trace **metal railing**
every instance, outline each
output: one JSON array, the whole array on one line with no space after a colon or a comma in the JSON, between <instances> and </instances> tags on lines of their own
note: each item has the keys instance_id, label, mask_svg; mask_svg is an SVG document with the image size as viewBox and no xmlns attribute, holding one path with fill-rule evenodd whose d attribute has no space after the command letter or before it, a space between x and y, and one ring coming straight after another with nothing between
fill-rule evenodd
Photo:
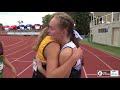
<instances>
[{"instance_id":1,"label":"metal railing","mask_svg":"<svg viewBox=\"0 0 120 90\"><path fill-rule=\"evenodd\" d=\"M106 23L107 25L107 23L120 22L120 12L113 12L109 14L103 16L97 17L94 15L90 17L94 17L94 19L91 19L90 27L95 25L104 24Z\"/></svg>"}]
</instances>

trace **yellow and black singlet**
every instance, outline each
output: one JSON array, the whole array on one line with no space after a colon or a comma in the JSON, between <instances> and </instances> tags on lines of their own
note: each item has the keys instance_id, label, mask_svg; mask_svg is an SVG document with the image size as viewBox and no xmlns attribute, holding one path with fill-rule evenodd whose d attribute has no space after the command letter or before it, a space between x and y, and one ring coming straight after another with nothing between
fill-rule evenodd
<instances>
[{"instance_id":1,"label":"yellow and black singlet","mask_svg":"<svg viewBox=\"0 0 120 90\"><path fill-rule=\"evenodd\" d=\"M52 36L46 36L43 40L39 46L37 53L39 58L40 58L40 59L42 63L46 63L46 60L44 56L44 50L47 45L52 42L57 42L50 37Z\"/></svg>"}]
</instances>

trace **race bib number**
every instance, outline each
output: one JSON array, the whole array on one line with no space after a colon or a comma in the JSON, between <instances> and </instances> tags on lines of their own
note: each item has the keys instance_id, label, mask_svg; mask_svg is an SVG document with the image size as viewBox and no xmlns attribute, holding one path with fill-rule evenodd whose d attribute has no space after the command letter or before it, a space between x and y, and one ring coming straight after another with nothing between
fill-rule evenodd
<instances>
[{"instance_id":1,"label":"race bib number","mask_svg":"<svg viewBox=\"0 0 120 90\"><path fill-rule=\"evenodd\" d=\"M37 71L37 67L36 60L34 57L33 62L33 70Z\"/></svg>"},{"instance_id":2,"label":"race bib number","mask_svg":"<svg viewBox=\"0 0 120 90\"><path fill-rule=\"evenodd\" d=\"M3 69L3 65L4 66L2 62L0 62L0 71L4 70Z\"/></svg>"}]
</instances>

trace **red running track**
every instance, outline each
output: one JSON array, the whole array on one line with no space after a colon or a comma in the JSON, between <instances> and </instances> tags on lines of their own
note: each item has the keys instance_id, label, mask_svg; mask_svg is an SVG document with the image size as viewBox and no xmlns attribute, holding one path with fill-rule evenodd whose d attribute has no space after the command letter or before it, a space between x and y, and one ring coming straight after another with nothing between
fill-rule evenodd
<instances>
[{"instance_id":1,"label":"red running track","mask_svg":"<svg viewBox=\"0 0 120 90\"><path fill-rule=\"evenodd\" d=\"M81 47L84 52L84 63L85 63L83 67L82 68L82 77L85 78L120 78L120 76L116 77L100 76L97 75L97 71L100 70L109 70L107 71L114 70L118 70L119 72L119 76L120 74L120 58L117 58L100 50L96 49L86 45L81 44Z\"/></svg>"},{"instance_id":2,"label":"red running track","mask_svg":"<svg viewBox=\"0 0 120 90\"><path fill-rule=\"evenodd\" d=\"M32 48L36 41L36 38L33 36L0 36L0 41L3 41L4 45L5 53L6 58L16 67L17 73L17 77L20 78L31 78L32 76L32 62L34 55L35 57L35 52L32 51ZM97 71L100 70L120 70L120 58L117 58L104 52L99 50L86 45L81 44L81 48L83 49L84 53L84 66L82 68L82 78L109 78L109 77L98 77L97 75ZM5 66L4 69L4 78L14 78L14 76L11 71L10 69Z\"/></svg>"},{"instance_id":3,"label":"red running track","mask_svg":"<svg viewBox=\"0 0 120 90\"><path fill-rule=\"evenodd\" d=\"M35 53L32 49L32 48L36 41L36 38L33 36L0 36L0 41L3 41L4 47L4 52L6 57L10 62L11 63L14 65L17 71L17 77L20 78L31 78L32 76L32 62L34 55L35 57ZM14 76L11 71L10 69L5 66L4 67L4 73L3 77L6 78L14 78Z\"/></svg>"}]
</instances>

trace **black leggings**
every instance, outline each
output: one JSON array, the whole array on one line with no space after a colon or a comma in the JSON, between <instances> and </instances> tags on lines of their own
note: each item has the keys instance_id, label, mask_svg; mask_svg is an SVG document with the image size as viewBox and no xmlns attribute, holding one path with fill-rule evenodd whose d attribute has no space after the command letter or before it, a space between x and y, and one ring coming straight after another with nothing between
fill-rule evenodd
<instances>
[{"instance_id":1,"label":"black leggings","mask_svg":"<svg viewBox=\"0 0 120 90\"><path fill-rule=\"evenodd\" d=\"M38 71L38 68L37 71L34 71L33 74L32 78L46 78L42 73ZM46 71L46 65L42 65L42 66Z\"/></svg>"},{"instance_id":2,"label":"black leggings","mask_svg":"<svg viewBox=\"0 0 120 90\"><path fill-rule=\"evenodd\" d=\"M69 78L81 78L81 68L79 71L74 68L72 68L71 73Z\"/></svg>"},{"instance_id":3,"label":"black leggings","mask_svg":"<svg viewBox=\"0 0 120 90\"><path fill-rule=\"evenodd\" d=\"M81 78L81 68L79 71L73 68L72 67L71 73L69 78ZM42 73L38 71L38 68L37 71L34 71L33 74L32 78L46 78ZM45 70L46 70L46 65L42 65Z\"/></svg>"}]
</instances>

